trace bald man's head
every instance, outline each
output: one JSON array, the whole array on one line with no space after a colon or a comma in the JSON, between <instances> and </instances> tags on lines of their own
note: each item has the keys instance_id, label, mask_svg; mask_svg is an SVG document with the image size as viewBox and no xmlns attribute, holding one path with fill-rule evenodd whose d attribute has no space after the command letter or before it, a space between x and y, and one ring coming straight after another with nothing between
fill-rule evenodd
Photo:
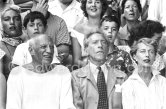
<instances>
[{"instance_id":1,"label":"bald man's head","mask_svg":"<svg viewBox=\"0 0 166 109\"><path fill-rule=\"evenodd\" d=\"M39 34L35 35L32 39L29 40L29 51L32 57L32 60L40 64L51 64L53 57L54 51L54 47L53 40L50 38L52 37L50 37L45 34Z\"/></svg>"}]
</instances>

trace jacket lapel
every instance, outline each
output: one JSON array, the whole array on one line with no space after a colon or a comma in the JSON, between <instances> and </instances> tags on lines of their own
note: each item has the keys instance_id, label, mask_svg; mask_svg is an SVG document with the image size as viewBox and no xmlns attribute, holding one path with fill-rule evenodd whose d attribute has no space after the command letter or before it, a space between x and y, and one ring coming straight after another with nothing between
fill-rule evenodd
<instances>
[{"instance_id":1,"label":"jacket lapel","mask_svg":"<svg viewBox=\"0 0 166 109\"><path fill-rule=\"evenodd\" d=\"M108 97L109 97L113 89L116 82L116 75L114 74L114 70L112 68L108 67L108 71L107 84L107 89Z\"/></svg>"},{"instance_id":2,"label":"jacket lapel","mask_svg":"<svg viewBox=\"0 0 166 109\"><path fill-rule=\"evenodd\" d=\"M86 66L82 68L82 72L78 74L80 75L77 76L84 78L82 77L86 77L89 81L90 82L91 82L95 89L98 91L97 84L91 71L90 68L89 64L86 65Z\"/></svg>"}]
</instances>

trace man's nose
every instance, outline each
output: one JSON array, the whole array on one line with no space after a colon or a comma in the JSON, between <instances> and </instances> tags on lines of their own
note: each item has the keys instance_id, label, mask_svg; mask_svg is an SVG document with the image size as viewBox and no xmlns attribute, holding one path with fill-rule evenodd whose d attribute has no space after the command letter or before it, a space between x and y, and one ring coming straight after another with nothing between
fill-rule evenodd
<instances>
[{"instance_id":1,"label":"man's nose","mask_svg":"<svg viewBox=\"0 0 166 109\"><path fill-rule=\"evenodd\" d=\"M14 24L14 19L11 18L10 20L10 24Z\"/></svg>"},{"instance_id":2,"label":"man's nose","mask_svg":"<svg viewBox=\"0 0 166 109\"><path fill-rule=\"evenodd\" d=\"M34 27L35 30L38 30L38 26L36 24Z\"/></svg>"},{"instance_id":3,"label":"man's nose","mask_svg":"<svg viewBox=\"0 0 166 109\"><path fill-rule=\"evenodd\" d=\"M48 53L51 53L52 51L50 46L48 45L46 49L47 54Z\"/></svg>"}]
</instances>

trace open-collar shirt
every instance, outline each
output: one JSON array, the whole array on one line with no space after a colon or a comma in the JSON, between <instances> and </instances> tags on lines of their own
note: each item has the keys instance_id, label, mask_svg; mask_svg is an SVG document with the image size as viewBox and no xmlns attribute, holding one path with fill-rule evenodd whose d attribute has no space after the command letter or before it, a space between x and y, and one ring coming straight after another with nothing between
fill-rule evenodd
<instances>
[{"instance_id":1,"label":"open-collar shirt","mask_svg":"<svg viewBox=\"0 0 166 109\"><path fill-rule=\"evenodd\" d=\"M166 78L162 77L164 76L159 75L159 73L158 71L153 69L152 72L153 75L148 86L145 83L138 74L138 69L135 69L132 75L126 80L122 86L122 98L123 109L166 109Z\"/></svg>"}]
</instances>

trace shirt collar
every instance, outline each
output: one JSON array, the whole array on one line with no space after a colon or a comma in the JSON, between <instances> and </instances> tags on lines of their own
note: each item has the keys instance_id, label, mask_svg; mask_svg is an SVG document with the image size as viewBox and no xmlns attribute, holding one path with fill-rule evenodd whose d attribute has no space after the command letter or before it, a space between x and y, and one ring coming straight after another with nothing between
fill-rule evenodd
<instances>
[{"instance_id":1,"label":"shirt collar","mask_svg":"<svg viewBox=\"0 0 166 109\"><path fill-rule=\"evenodd\" d=\"M141 79L139 75L138 74L138 69L136 67L134 71L133 72L133 73L129 78L133 80L140 80ZM159 74L161 73L153 68L152 69L152 76L153 74L151 81L157 77L157 74L158 76Z\"/></svg>"},{"instance_id":2,"label":"shirt collar","mask_svg":"<svg viewBox=\"0 0 166 109\"><path fill-rule=\"evenodd\" d=\"M91 71L93 74L96 73L98 74L98 70L97 67L99 66L97 66L91 62L89 60L89 63ZM105 73L104 70L105 72L107 68L105 62L104 64L100 66L103 72Z\"/></svg>"}]
</instances>

